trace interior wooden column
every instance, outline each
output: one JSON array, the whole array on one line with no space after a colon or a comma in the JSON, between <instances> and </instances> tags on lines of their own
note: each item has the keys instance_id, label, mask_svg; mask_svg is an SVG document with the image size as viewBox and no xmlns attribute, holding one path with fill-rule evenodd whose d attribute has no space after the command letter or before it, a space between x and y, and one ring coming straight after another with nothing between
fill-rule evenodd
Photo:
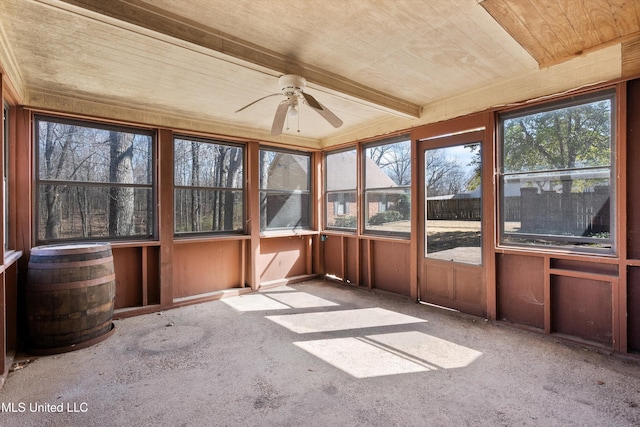
<instances>
[{"instance_id":1,"label":"interior wooden column","mask_svg":"<svg viewBox=\"0 0 640 427\"><path fill-rule=\"evenodd\" d=\"M325 177L323 167L323 163L324 157L322 152L314 152L312 158L315 172L313 175L313 183L312 187L315 203L314 205L316 213L314 223L312 227L313 230L323 230L325 222L325 205L323 196L325 185ZM311 267L308 269L307 274L325 274L326 272L323 264L321 260L322 247L321 242L320 235L309 236L311 248Z\"/></svg>"},{"instance_id":2,"label":"interior wooden column","mask_svg":"<svg viewBox=\"0 0 640 427\"><path fill-rule=\"evenodd\" d=\"M619 273L618 280L612 280L613 310L614 316L612 320L613 324L614 351L628 353L627 294L628 290L627 281L627 268L626 259L628 258L627 245L628 240L626 214L628 208L626 196L628 192L627 181L627 124L628 86L627 82L622 82L617 85L616 102L615 110L619 113L615 115L617 124L615 155L615 164L618 171L615 184L616 192L616 231L618 246L618 256L619 262L618 269Z\"/></svg>"},{"instance_id":3,"label":"interior wooden column","mask_svg":"<svg viewBox=\"0 0 640 427\"><path fill-rule=\"evenodd\" d=\"M363 286L363 277L362 246L360 236L362 236L364 229L364 219L361 212L364 212L365 206L364 194L365 180L363 171L365 167L364 164L364 153L363 144L361 143L356 145L356 198L356 210L357 214L356 223L356 235L357 237L354 241L356 246L355 279L356 286ZM345 245L345 252L343 252L343 256L347 256L348 250L348 245Z\"/></svg>"},{"instance_id":4,"label":"interior wooden column","mask_svg":"<svg viewBox=\"0 0 640 427\"><path fill-rule=\"evenodd\" d=\"M157 136L158 156L158 178L157 183L158 205L158 228L160 247L160 302L161 306L169 306L173 304L173 242L174 226L173 203L173 135L171 130L164 129L160 129Z\"/></svg>"},{"instance_id":5,"label":"interior wooden column","mask_svg":"<svg viewBox=\"0 0 640 427\"><path fill-rule=\"evenodd\" d=\"M412 300L418 301L418 258L416 255L418 252L418 242L420 229L418 225L419 212L418 209L421 204L419 198L419 192L415 190L419 184L418 163L418 142L416 138L411 138L411 163L412 167L411 172L411 199L410 216L411 220L410 243L410 250L409 248L410 257L409 268L410 272L409 276L410 280L409 295Z\"/></svg>"},{"instance_id":6,"label":"interior wooden column","mask_svg":"<svg viewBox=\"0 0 640 427\"><path fill-rule=\"evenodd\" d=\"M485 128L484 139L482 147L482 163L483 167L482 172L483 191L482 204L482 224L484 236L482 243L482 250L484 255L483 262L485 265L485 282L486 314L487 318L494 320L497 318L497 298L496 275L496 257L495 246L497 213L496 210L495 195L499 194L495 190L494 177L494 173L497 169L496 128L496 115L492 112L488 112L485 118L486 123Z\"/></svg>"},{"instance_id":7,"label":"interior wooden column","mask_svg":"<svg viewBox=\"0 0 640 427\"><path fill-rule=\"evenodd\" d=\"M248 283L252 290L258 290L260 283L260 274L258 266L258 262L260 255L260 207L259 184L259 144L256 142L251 142L247 144L247 158L246 173L247 185L246 189L247 211L247 227L251 237L249 245L250 245L248 265L249 269L248 278Z\"/></svg>"},{"instance_id":8,"label":"interior wooden column","mask_svg":"<svg viewBox=\"0 0 640 427\"><path fill-rule=\"evenodd\" d=\"M30 140L30 113L22 107L16 107L10 111L13 126L10 138L13 140L16 147L15 154L15 160L16 170L14 182L16 194L20 193L20 197L14 198L16 219L15 223L16 243L16 249L24 251L26 255L30 251L33 233L32 232L31 211L32 201L31 166L32 144ZM26 269L26 261L24 261L24 266Z\"/></svg>"}]
</instances>

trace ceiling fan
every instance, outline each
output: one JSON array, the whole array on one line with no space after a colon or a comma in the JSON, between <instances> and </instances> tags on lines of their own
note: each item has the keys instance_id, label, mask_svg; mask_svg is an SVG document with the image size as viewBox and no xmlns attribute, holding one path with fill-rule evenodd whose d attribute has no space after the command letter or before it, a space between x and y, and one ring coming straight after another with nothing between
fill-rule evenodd
<instances>
[{"instance_id":1,"label":"ceiling fan","mask_svg":"<svg viewBox=\"0 0 640 427\"><path fill-rule=\"evenodd\" d=\"M286 118L294 119L298 117L298 113L299 105L303 104L308 106L315 111L330 123L334 127L338 129L344 122L332 112L320 103L312 96L304 92L306 84L306 79L300 76L292 74L287 74L279 77L279 84L281 92L268 95L258 99L243 107L236 111L237 113L264 99L275 96L283 96L286 98L278 105L273 122L271 130L271 135L281 135Z\"/></svg>"}]
</instances>

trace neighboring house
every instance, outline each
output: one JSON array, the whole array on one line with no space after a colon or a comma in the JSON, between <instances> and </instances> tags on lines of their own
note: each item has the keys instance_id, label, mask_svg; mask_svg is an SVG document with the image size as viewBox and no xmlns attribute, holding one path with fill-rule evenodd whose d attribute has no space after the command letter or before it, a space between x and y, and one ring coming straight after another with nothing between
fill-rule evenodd
<instances>
[{"instance_id":1,"label":"neighboring house","mask_svg":"<svg viewBox=\"0 0 640 427\"><path fill-rule=\"evenodd\" d=\"M337 171L326 177L326 189L337 190L327 194L326 216L327 224L335 224L337 218L357 215L356 178L354 165L357 161L355 153L351 152L336 153L332 159L332 170ZM371 158L365 157L366 169L366 189L390 189L398 186ZM386 191L382 194L370 193L368 201L368 218L380 212L392 209L397 205L398 197L390 197L391 194L403 195L404 191Z\"/></svg>"},{"instance_id":2,"label":"neighboring house","mask_svg":"<svg viewBox=\"0 0 640 427\"><path fill-rule=\"evenodd\" d=\"M310 192L309 157L295 154L278 152L271 162L266 177L263 177L262 190L266 190L262 197L261 204L261 209L266 209L266 215L260 216L267 221L260 229L299 228L308 228L310 224Z\"/></svg>"}]
</instances>

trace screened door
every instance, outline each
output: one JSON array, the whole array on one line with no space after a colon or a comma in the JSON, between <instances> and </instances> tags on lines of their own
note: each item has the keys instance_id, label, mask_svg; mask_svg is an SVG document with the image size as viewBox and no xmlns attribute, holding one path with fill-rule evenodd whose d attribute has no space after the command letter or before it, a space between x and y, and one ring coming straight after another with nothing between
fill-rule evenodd
<instances>
[{"instance_id":1,"label":"screened door","mask_svg":"<svg viewBox=\"0 0 640 427\"><path fill-rule=\"evenodd\" d=\"M421 209L419 255L419 300L477 315L485 315L485 282L483 251L482 143L484 136L484 131L476 131L456 135L433 138L418 142L421 180L420 187L423 204Z\"/></svg>"}]
</instances>

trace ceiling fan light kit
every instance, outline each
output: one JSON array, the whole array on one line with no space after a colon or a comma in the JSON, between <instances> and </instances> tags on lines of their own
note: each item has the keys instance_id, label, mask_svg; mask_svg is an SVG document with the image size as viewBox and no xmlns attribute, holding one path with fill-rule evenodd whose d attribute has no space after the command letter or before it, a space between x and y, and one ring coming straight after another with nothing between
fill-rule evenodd
<instances>
[{"instance_id":1,"label":"ceiling fan light kit","mask_svg":"<svg viewBox=\"0 0 640 427\"><path fill-rule=\"evenodd\" d=\"M340 127L344 123L337 116L320 103L312 96L304 92L306 81L302 76L291 74L287 74L279 77L278 81L281 92L268 95L258 99L243 107L236 111L237 113L258 102L269 97L276 96L284 96L286 99L280 102L276 110L271 131L271 135L276 136L281 134L284 126L285 119L292 119L299 118L299 112L298 107L300 103L308 106L322 116L329 123L336 128Z\"/></svg>"}]
</instances>

